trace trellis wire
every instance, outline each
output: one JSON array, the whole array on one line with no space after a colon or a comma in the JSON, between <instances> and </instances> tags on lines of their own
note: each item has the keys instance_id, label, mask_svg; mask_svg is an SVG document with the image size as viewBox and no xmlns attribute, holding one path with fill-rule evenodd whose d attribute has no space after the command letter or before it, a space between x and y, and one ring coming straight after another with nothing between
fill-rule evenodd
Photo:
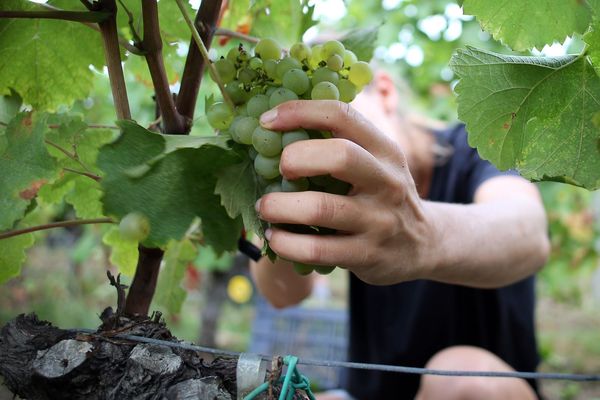
<instances>
[{"instance_id":1,"label":"trellis wire","mask_svg":"<svg viewBox=\"0 0 600 400\"><path fill-rule=\"evenodd\" d=\"M564 380L586 382L593 382L600 381L600 374L547 373L539 372L497 371L463 371L443 370L424 368L352 362L327 360L307 359L299 359L297 364L301 365L322 366L331 368L335 368L339 367L344 368L368 370L385 372L404 373L422 375L453 376L458 377L482 377L505 378L537 379L550 380ZM238 357L241 353L232 351L222 350L180 342L173 342L125 334L119 334L109 337L113 338L129 340L135 342L166 346L170 347L216 355ZM102 335L91 329L73 329L72 332L79 333L94 334L102 338ZM268 361L272 359L272 356L264 355L258 355L263 359Z\"/></svg>"}]
</instances>

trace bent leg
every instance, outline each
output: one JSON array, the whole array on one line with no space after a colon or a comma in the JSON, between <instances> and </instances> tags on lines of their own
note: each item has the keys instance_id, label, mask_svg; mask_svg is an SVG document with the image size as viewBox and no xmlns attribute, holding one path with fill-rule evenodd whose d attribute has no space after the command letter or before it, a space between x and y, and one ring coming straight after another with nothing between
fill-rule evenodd
<instances>
[{"instance_id":1,"label":"bent leg","mask_svg":"<svg viewBox=\"0 0 600 400\"><path fill-rule=\"evenodd\" d=\"M500 399L531 400L537 399L535 392L525 380L516 378L466 377L434 376L426 375L421 378L421 385L416 400L434 400L438 399L451 400L477 400L481 399L490 400ZM469 346L454 346L443 350L434 355L425 366L431 369L475 371L514 371L511 367L494 354L481 348Z\"/></svg>"}]
</instances>

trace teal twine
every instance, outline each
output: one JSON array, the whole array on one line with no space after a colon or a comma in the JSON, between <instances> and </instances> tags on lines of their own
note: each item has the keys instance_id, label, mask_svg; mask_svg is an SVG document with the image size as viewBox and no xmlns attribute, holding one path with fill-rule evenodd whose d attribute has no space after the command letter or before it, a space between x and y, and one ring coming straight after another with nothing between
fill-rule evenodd
<instances>
[{"instance_id":1,"label":"teal twine","mask_svg":"<svg viewBox=\"0 0 600 400\"><path fill-rule=\"evenodd\" d=\"M284 377L280 377L277 382L282 384L279 400L292 400L297 389L298 390L303 390L309 398L311 400L315 400L314 396L310 388L310 382L308 378L301 374L297 369L298 357L289 355L283 358L283 362L287 367L286 373ZM244 400L253 400L260 394L268 390L269 386L269 382L265 382L244 397Z\"/></svg>"}]
</instances>

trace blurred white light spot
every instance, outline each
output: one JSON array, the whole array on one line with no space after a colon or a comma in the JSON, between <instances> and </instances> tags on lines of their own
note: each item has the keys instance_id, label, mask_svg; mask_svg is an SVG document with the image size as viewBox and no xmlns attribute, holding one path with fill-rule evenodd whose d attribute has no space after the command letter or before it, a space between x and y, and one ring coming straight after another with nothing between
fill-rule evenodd
<instances>
[{"instance_id":1,"label":"blurred white light spot","mask_svg":"<svg viewBox=\"0 0 600 400\"><path fill-rule=\"evenodd\" d=\"M484 41L488 41L491 39L491 35L485 31L481 30L478 35L479 40Z\"/></svg>"},{"instance_id":2,"label":"blurred white light spot","mask_svg":"<svg viewBox=\"0 0 600 400\"><path fill-rule=\"evenodd\" d=\"M412 45L407 49L406 56L405 58L407 63L411 66L415 67L419 66L423 63L424 59L424 55L423 51L420 47L416 45Z\"/></svg>"},{"instance_id":3,"label":"blurred white light spot","mask_svg":"<svg viewBox=\"0 0 600 400\"><path fill-rule=\"evenodd\" d=\"M567 49L570 44L573 40L571 38L567 38L563 44L558 43L556 42L551 45L547 45L541 50L541 54L548 57L556 57L563 56L567 54Z\"/></svg>"},{"instance_id":4,"label":"blurred white light spot","mask_svg":"<svg viewBox=\"0 0 600 400\"><path fill-rule=\"evenodd\" d=\"M444 33L444 39L447 41L453 41L457 39L461 36L462 32L462 22L459 20L451 20L448 26L448 27Z\"/></svg>"},{"instance_id":5,"label":"blurred white light spot","mask_svg":"<svg viewBox=\"0 0 600 400\"><path fill-rule=\"evenodd\" d=\"M397 42L393 44L389 47L388 53L389 57L395 60L397 60L401 59L405 57L407 53L407 48L403 43L399 43Z\"/></svg>"},{"instance_id":6,"label":"blurred white light spot","mask_svg":"<svg viewBox=\"0 0 600 400\"><path fill-rule=\"evenodd\" d=\"M412 43L414 36L413 37L412 25L409 29L409 27L405 27L401 29L398 35L398 38L402 43L407 44Z\"/></svg>"},{"instance_id":7,"label":"blurred white light spot","mask_svg":"<svg viewBox=\"0 0 600 400\"><path fill-rule=\"evenodd\" d=\"M384 46L379 46L375 49L374 54L375 58L380 59L384 59L387 53L387 48Z\"/></svg>"},{"instance_id":8,"label":"blurred white light spot","mask_svg":"<svg viewBox=\"0 0 600 400\"><path fill-rule=\"evenodd\" d=\"M440 75L440 76L443 80L447 81L451 81L454 77L454 74L450 67L445 67L441 70Z\"/></svg>"},{"instance_id":9,"label":"blurred white light spot","mask_svg":"<svg viewBox=\"0 0 600 400\"><path fill-rule=\"evenodd\" d=\"M316 40L319 34L319 30L317 26L313 26L307 30L304 34L302 39L304 43L311 43L315 40Z\"/></svg>"},{"instance_id":10,"label":"blurred white light spot","mask_svg":"<svg viewBox=\"0 0 600 400\"><path fill-rule=\"evenodd\" d=\"M433 15L423 19L418 22L418 28L428 36L432 40L440 40L441 34L447 27L447 22L445 17L441 15Z\"/></svg>"},{"instance_id":11,"label":"blurred white light spot","mask_svg":"<svg viewBox=\"0 0 600 400\"><path fill-rule=\"evenodd\" d=\"M200 6L201 0L190 0L190 3L193 9L197 10Z\"/></svg>"},{"instance_id":12,"label":"blurred white light spot","mask_svg":"<svg viewBox=\"0 0 600 400\"><path fill-rule=\"evenodd\" d=\"M339 21L341 19L346 15L347 11L346 5L343 0L316 0L314 3L315 7L313 17L316 19L331 22Z\"/></svg>"},{"instance_id":13,"label":"blurred white light spot","mask_svg":"<svg viewBox=\"0 0 600 400\"><path fill-rule=\"evenodd\" d=\"M418 13L418 8L413 4L408 4L404 9L404 13L407 17L411 18L416 16Z\"/></svg>"},{"instance_id":14,"label":"blurred white light spot","mask_svg":"<svg viewBox=\"0 0 600 400\"><path fill-rule=\"evenodd\" d=\"M444 14L450 19L457 19L463 16L463 11L461 7L458 4L454 3L450 3L446 5Z\"/></svg>"},{"instance_id":15,"label":"blurred white light spot","mask_svg":"<svg viewBox=\"0 0 600 400\"><path fill-rule=\"evenodd\" d=\"M383 0L382 3L382 7L386 10L391 10L396 8L404 1L402 0Z\"/></svg>"}]
</instances>

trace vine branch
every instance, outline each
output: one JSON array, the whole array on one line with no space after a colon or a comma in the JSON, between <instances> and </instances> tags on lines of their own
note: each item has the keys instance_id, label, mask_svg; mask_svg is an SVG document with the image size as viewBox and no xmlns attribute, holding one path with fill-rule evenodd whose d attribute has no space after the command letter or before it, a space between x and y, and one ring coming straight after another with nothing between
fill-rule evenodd
<instances>
[{"instance_id":1,"label":"vine branch","mask_svg":"<svg viewBox=\"0 0 600 400\"><path fill-rule=\"evenodd\" d=\"M177 97L176 106L179 112L190 121L193 121L195 107L202 78L205 66L205 61L193 38L190 43L189 49L181 81L181 88ZM194 22L194 24L200 34L202 41L208 49L210 45L215 31L221 8L222 0L214 0L212 1L202 1Z\"/></svg>"},{"instance_id":2,"label":"vine branch","mask_svg":"<svg viewBox=\"0 0 600 400\"><path fill-rule=\"evenodd\" d=\"M115 0L99 0L103 10L110 12L111 16L99 24L102 36L105 53L105 57L107 65L113 98L118 119L131 119L131 116L124 76L121 64L116 18L117 7Z\"/></svg>"},{"instance_id":3,"label":"vine branch","mask_svg":"<svg viewBox=\"0 0 600 400\"><path fill-rule=\"evenodd\" d=\"M260 38L248 35L242 33L227 29L223 28L217 28L214 35L235 38L256 44L260 41Z\"/></svg>"},{"instance_id":4,"label":"vine branch","mask_svg":"<svg viewBox=\"0 0 600 400\"><path fill-rule=\"evenodd\" d=\"M162 52L162 40L160 35L160 31L158 15L158 9L156 0L142 0L142 6L144 37L142 42L145 52L145 56L154 87L156 98L164 126L164 133L175 134L177 133L182 134L186 132L186 123L184 118L178 112L171 92L166 74Z\"/></svg>"},{"instance_id":5,"label":"vine branch","mask_svg":"<svg viewBox=\"0 0 600 400\"><path fill-rule=\"evenodd\" d=\"M76 11L68 11L59 10L55 11L0 11L0 18L38 19L52 19L72 21L79 22L98 23L103 21L110 17L110 14L105 12L83 11L84 12Z\"/></svg>"},{"instance_id":6,"label":"vine branch","mask_svg":"<svg viewBox=\"0 0 600 400\"><path fill-rule=\"evenodd\" d=\"M87 172L77 170L65 167L64 166L63 170L69 172L81 175L92 179L98 182L101 180L101 177L97 175Z\"/></svg>"},{"instance_id":7,"label":"vine branch","mask_svg":"<svg viewBox=\"0 0 600 400\"><path fill-rule=\"evenodd\" d=\"M115 223L111 218L98 218L96 219L70 220L57 222L36 226L20 229L3 232L0 233L0 240L33 232L38 231L45 230L62 227L66 227L82 225L88 224Z\"/></svg>"},{"instance_id":8,"label":"vine branch","mask_svg":"<svg viewBox=\"0 0 600 400\"><path fill-rule=\"evenodd\" d=\"M207 48L194 24L188 14L182 0L176 0L182 14L192 34L192 37L197 46L204 61L204 63L208 65L210 75L214 82L216 82L220 90L226 104L233 110L236 107L225 90L225 87L215 67L211 62L209 57Z\"/></svg>"}]
</instances>

